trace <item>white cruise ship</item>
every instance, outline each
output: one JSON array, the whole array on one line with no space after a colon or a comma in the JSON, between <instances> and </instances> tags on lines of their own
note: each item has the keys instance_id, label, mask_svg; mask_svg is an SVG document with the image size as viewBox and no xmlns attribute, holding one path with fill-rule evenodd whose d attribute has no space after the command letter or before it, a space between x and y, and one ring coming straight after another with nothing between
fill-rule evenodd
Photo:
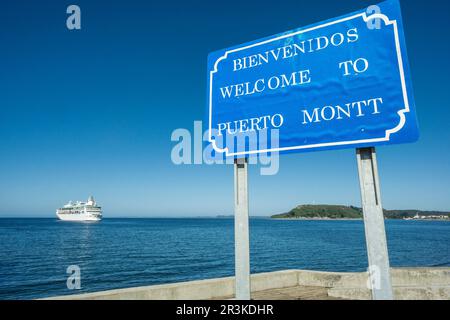
<instances>
[{"instance_id":1,"label":"white cruise ship","mask_svg":"<svg viewBox=\"0 0 450 320\"><path fill-rule=\"evenodd\" d=\"M71 221L100 221L102 217L102 209L97 204L92 196L90 196L87 202L83 202L77 201L75 204L71 201L62 207L56 210L56 215L60 220Z\"/></svg>"}]
</instances>

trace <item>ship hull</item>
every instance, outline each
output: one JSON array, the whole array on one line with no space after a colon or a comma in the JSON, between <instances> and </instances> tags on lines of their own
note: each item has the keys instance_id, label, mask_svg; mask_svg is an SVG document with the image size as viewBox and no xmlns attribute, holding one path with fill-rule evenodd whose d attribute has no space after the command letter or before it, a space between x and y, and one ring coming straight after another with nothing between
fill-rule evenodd
<instances>
[{"instance_id":1,"label":"ship hull","mask_svg":"<svg viewBox=\"0 0 450 320\"><path fill-rule=\"evenodd\" d=\"M56 214L58 218L59 219L65 221L81 221L79 222L86 221L93 221L93 222L102 220L100 216L87 213L75 214L62 214L58 213Z\"/></svg>"}]
</instances>

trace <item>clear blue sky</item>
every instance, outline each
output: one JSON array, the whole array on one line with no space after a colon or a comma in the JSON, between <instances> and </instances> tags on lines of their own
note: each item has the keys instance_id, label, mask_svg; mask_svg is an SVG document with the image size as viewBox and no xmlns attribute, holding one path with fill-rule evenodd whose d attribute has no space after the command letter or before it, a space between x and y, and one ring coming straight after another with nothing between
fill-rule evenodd
<instances>
[{"instance_id":1,"label":"clear blue sky","mask_svg":"<svg viewBox=\"0 0 450 320\"><path fill-rule=\"evenodd\" d=\"M103 206L105 216L191 216L233 214L233 166L176 166L171 162L170 153L174 143L169 140L175 128L193 129L193 121L205 118L206 59L209 52L341 15L371 5L371 1L351 0L281 1L137 1L4 1L0 11L0 216L53 216L56 208L69 200L82 200L93 194ZM450 94L449 81L450 3L446 1L420 1L402 0L402 11L421 136L417 144L377 147L384 208L408 208L450 210ZM250 207L252 215L266 215L285 211L298 204L307 203L360 204L360 198L354 149L281 156L280 172L274 176L260 176L258 167L252 167L250 173ZM66 27L66 9L69 4L80 5L82 13L82 31L69 31Z\"/></svg>"}]
</instances>

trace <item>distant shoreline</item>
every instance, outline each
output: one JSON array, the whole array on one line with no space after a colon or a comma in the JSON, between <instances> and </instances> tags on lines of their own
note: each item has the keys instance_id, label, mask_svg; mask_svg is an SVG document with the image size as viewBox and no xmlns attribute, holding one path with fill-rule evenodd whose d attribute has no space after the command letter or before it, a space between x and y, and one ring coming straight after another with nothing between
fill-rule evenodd
<instances>
[{"instance_id":1,"label":"distant shoreline","mask_svg":"<svg viewBox=\"0 0 450 320\"><path fill-rule=\"evenodd\" d=\"M288 217L284 218L271 218L271 220L293 220L312 221L361 221L364 219L362 218L305 218L299 217ZM441 221L450 222L450 219L407 219L389 218L385 218L385 220L396 221Z\"/></svg>"},{"instance_id":2,"label":"distant shoreline","mask_svg":"<svg viewBox=\"0 0 450 320\"><path fill-rule=\"evenodd\" d=\"M318 217L287 217L283 218L270 218L273 220L322 220L326 221L333 220L341 221L352 220L364 220L361 218L336 218ZM395 220L394 218L393 220Z\"/></svg>"},{"instance_id":3,"label":"distant shoreline","mask_svg":"<svg viewBox=\"0 0 450 320\"><path fill-rule=\"evenodd\" d=\"M318 204L320 205L303 204L305 205L299 205L292 209L288 212L277 214L271 216L272 219L288 219L311 220L360 220L364 218L363 209L360 207L341 205ZM450 221L450 212L428 211L424 211L415 209L403 210L391 210L383 209L383 214L385 219L399 220L442 221Z\"/></svg>"}]
</instances>

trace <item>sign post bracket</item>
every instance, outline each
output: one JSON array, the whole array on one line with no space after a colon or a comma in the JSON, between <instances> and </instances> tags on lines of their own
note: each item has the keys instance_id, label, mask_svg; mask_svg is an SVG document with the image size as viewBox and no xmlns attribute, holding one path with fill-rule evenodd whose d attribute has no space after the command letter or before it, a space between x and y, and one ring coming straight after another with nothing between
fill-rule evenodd
<instances>
[{"instance_id":1,"label":"sign post bracket","mask_svg":"<svg viewBox=\"0 0 450 320\"><path fill-rule=\"evenodd\" d=\"M390 273L390 269L385 228L383 211L381 199L379 179L375 148L371 147L368 148L357 148L356 152L363 212L366 242L369 266L369 280L368 284L372 291L372 299L377 300L393 300L393 294Z\"/></svg>"},{"instance_id":2,"label":"sign post bracket","mask_svg":"<svg viewBox=\"0 0 450 320\"><path fill-rule=\"evenodd\" d=\"M237 300L250 300L250 270L249 237L249 216L248 193L248 158L234 159L234 185L235 207L234 205L235 215L234 219L235 225L235 294Z\"/></svg>"}]
</instances>

